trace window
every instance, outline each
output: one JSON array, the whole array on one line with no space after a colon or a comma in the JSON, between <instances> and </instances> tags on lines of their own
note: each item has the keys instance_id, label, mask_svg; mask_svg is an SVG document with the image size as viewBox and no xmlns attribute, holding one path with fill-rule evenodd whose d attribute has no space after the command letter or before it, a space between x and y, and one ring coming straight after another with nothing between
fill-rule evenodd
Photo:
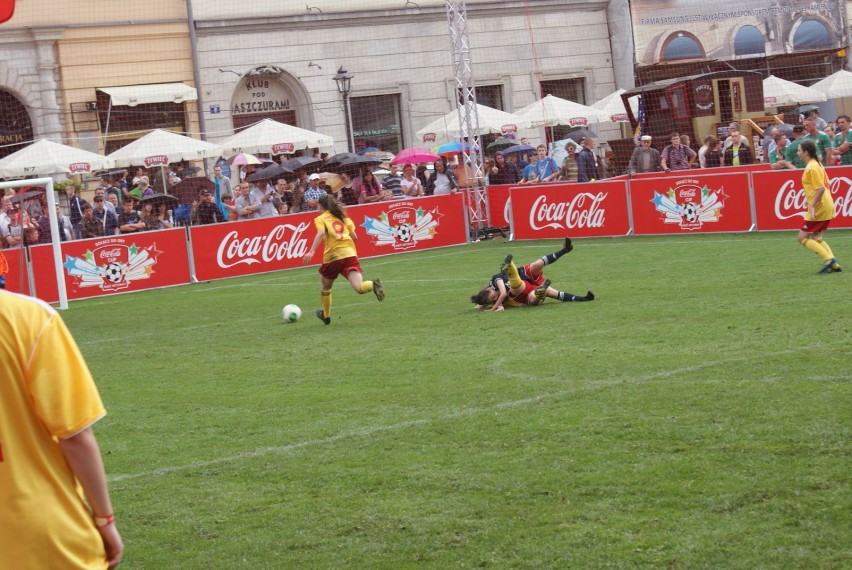
<instances>
[{"instance_id":1,"label":"window","mask_svg":"<svg viewBox=\"0 0 852 570\"><path fill-rule=\"evenodd\" d=\"M98 118L101 132L112 134L127 132L130 138L126 139L108 138L105 143L105 154L111 153L134 141L140 134L136 133L130 135L129 131L147 131L155 129L162 129L186 132L185 108L183 103L160 103L142 104L134 106L122 105L116 105L110 106L110 96L102 91L96 91Z\"/></svg>"},{"instance_id":2,"label":"window","mask_svg":"<svg viewBox=\"0 0 852 570\"><path fill-rule=\"evenodd\" d=\"M350 102L355 150L372 147L389 152L396 153L403 149L403 135L401 126L400 99L399 94L359 97L351 97Z\"/></svg>"},{"instance_id":3,"label":"window","mask_svg":"<svg viewBox=\"0 0 852 570\"><path fill-rule=\"evenodd\" d=\"M33 131L29 114L23 104L11 93L0 89L0 159L24 148L33 141Z\"/></svg>"},{"instance_id":4,"label":"window","mask_svg":"<svg viewBox=\"0 0 852 570\"><path fill-rule=\"evenodd\" d=\"M503 97L503 85L484 85L482 86L476 86L476 96L478 104L502 111L505 111ZM483 148L500 137L500 134L488 134L480 136L480 143ZM462 91L457 89L459 103L463 103Z\"/></svg>"},{"instance_id":5,"label":"window","mask_svg":"<svg viewBox=\"0 0 852 570\"><path fill-rule=\"evenodd\" d=\"M765 53L765 42L763 37L759 30L753 26L743 26L737 33L734 40L734 53L735 57L746 57L763 56Z\"/></svg>"},{"instance_id":6,"label":"window","mask_svg":"<svg viewBox=\"0 0 852 570\"><path fill-rule=\"evenodd\" d=\"M702 59L705 57L703 47L696 37L687 32L676 32L668 37L663 46L661 56L661 60L666 61L690 59Z\"/></svg>"},{"instance_id":7,"label":"window","mask_svg":"<svg viewBox=\"0 0 852 570\"><path fill-rule=\"evenodd\" d=\"M831 37L827 29L821 22L814 20L808 20L802 22L796 29L793 38L793 44L794 50L811 50L830 49L832 45Z\"/></svg>"},{"instance_id":8,"label":"window","mask_svg":"<svg viewBox=\"0 0 852 570\"><path fill-rule=\"evenodd\" d=\"M541 97L548 95L586 105L585 92L585 78L572 78L570 79L564 79L544 81L540 82ZM547 130L547 143L565 139L567 134L577 129L569 126L558 126L545 129Z\"/></svg>"}]
</instances>

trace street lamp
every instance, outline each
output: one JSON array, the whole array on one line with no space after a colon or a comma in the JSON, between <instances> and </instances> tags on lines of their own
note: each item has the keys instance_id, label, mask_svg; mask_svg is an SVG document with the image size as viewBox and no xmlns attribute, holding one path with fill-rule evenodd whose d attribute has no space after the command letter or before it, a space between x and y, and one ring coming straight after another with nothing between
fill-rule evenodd
<instances>
[{"instance_id":1,"label":"street lamp","mask_svg":"<svg viewBox=\"0 0 852 570\"><path fill-rule=\"evenodd\" d=\"M333 79L337 84L338 91L343 96L347 137L347 141L349 148L349 152L354 152L354 142L351 119L351 112L349 98L351 90L351 81L354 76L348 72L341 66Z\"/></svg>"}]
</instances>

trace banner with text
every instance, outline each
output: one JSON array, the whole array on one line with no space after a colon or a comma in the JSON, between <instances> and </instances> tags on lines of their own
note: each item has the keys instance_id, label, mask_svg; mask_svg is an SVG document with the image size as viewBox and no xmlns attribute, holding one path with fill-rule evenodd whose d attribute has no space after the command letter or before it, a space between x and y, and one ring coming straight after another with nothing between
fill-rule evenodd
<instances>
[{"instance_id":1,"label":"banner with text","mask_svg":"<svg viewBox=\"0 0 852 570\"><path fill-rule=\"evenodd\" d=\"M61 246L66 289L69 300L189 283L189 266L185 230L181 228L64 242ZM51 244L31 246L31 255L35 288L34 295L47 302L56 302L59 298Z\"/></svg>"},{"instance_id":2,"label":"banner with text","mask_svg":"<svg viewBox=\"0 0 852 570\"><path fill-rule=\"evenodd\" d=\"M807 209L804 191L801 182L803 170L781 170L764 173L754 173L753 178L757 230L795 230L800 227ZM843 166L826 169L831 182L830 189L835 205L837 216L831 223L831 228L852 228L852 166Z\"/></svg>"},{"instance_id":3,"label":"banner with text","mask_svg":"<svg viewBox=\"0 0 852 570\"><path fill-rule=\"evenodd\" d=\"M194 227L190 229L192 251L197 279L203 281L299 267L316 235L313 220L320 212L312 212L254 220ZM382 202L346 208L347 214L356 224L358 258L364 258L466 243L465 214L462 194ZM318 251L314 259L315 265L321 262L322 252Z\"/></svg>"},{"instance_id":4,"label":"banner with text","mask_svg":"<svg viewBox=\"0 0 852 570\"><path fill-rule=\"evenodd\" d=\"M751 226L751 211L749 195L749 173L740 173L707 175L699 171L689 171L681 178L657 178L630 181L630 191L634 234L669 234L703 232L733 232L748 231Z\"/></svg>"},{"instance_id":5,"label":"banner with text","mask_svg":"<svg viewBox=\"0 0 852 570\"><path fill-rule=\"evenodd\" d=\"M566 237L596 237L625 235L630 231L628 211L627 186L626 181L601 181L587 184L564 183L530 186L511 186L510 191L512 230L515 239L556 239Z\"/></svg>"}]
</instances>

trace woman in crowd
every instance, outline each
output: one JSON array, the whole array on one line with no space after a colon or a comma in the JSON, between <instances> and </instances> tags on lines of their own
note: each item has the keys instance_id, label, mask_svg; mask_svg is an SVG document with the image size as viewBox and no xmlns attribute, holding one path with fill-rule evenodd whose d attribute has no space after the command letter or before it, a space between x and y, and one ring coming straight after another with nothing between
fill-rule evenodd
<instances>
[{"instance_id":1,"label":"woman in crowd","mask_svg":"<svg viewBox=\"0 0 852 570\"><path fill-rule=\"evenodd\" d=\"M345 172L340 172L339 175L342 180L343 185L337 193L337 198L338 202L346 206L357 205L359 202L358 195L352 187L353 182L349 175Z\"/></svg>"},{"instance_id":2,"label":"woman in crowd","mask_svg":"<svg viewBox=\"0 0 852 570\"><path fill-rule=\"evenodd\" d=\"M454 172L447 167L446 160L443 158L434 162L434 170L429 177L426 188L426 195L442 195L456 193L459 188L458 180Z\"/></svg>"},{"instance_id":3,"label":"woman in crowd","mask_svg":"<svg viewBox=\"0 0 852 570\"><path fill-rule=\"evenodd\" d=\"M352 181L352 188L358 197L358 203L362 204L380 201L383 199L382 189L381 185L369 168L366 168L361 171L361 175Z\"/></svg>"},{"instance_id":4,"label":"woman in crowd","mask_svg":"<svg viewBox=\"0 0 852 570\"><path fill-rule=\"evenodd\" d=\"M346 214L345 210L330 194L324 194L318 200L318 206L321 214L313 220L318 233L309 250L302 259L305 264L310 264L321 243L324 243L323 262L319 269L321 277L321 300L322 308L317 310L315 314L326 325L331 324L332 288L337 276L343 275L358 294L374 292L378 300L382 301L385 295L380 280L364 281L355 246L357 238L355 224Z\"/></svg>"},{"instance_id":5,"label":"woman in crowd","mask_svg":"<svg viewBox=\"0 0 852 570\"><path fill-rule=\"evenodd\" d=\"M709 136L704 143L708 146L703 157L704 162L703 167L708 168L716 168L721 166L722 155L721 148L721 141L713 136Z\"/></svg>"},{"instance_id":6,"label":"woman in crowd","mask_svg":"<svg viewBox=\"0 0 852 570\"><path fill-rule=\"evenodd\" d=\"M816 144L813 140L807 139L799 144L797 151L800 159L806 164L802 177L802 185L804 189L807 209L804 222L799 231L797 238L798 242L811 251L821 257L824 263L819 273L841 272L841 268L831 249L823 237L835 215L835 209L830 190L830 181L823 166L819 161Z\"/></svg>"},{"instance_id":7,"label":"woman in crowd","mask_svg":"<svg viewBox=\"0 0 852 570\"><path fill-rule=\"evenodd\" d=\"M416 197L423 196L424 194L423 186L420 180L416 177L414 167L410 164L403 165L401 188L404 195L408 197Z\"/></svg>"}]
</instances>

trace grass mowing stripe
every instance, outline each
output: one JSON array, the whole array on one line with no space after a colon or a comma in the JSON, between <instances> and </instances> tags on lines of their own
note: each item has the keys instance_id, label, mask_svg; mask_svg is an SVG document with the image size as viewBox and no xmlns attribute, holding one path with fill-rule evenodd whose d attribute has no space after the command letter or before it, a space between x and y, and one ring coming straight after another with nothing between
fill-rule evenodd
<instances>
[{"instance_id":1,"label":"grass mowing stripe","mask_svg":"<svg viewBox=\"0 0 852 570\"><path fill-rule=\"evenodd\" d=\"M165 467L137 473L109 476L110 483L140 478L161 476L183 471L199 469L274 454L286 453L308 447L332 444L345 440L368 437L382 432L397 431L419 426L491 413L500 410L515 408L582 392L596 391L628 382L632 384L668 378L682 374L694 373L704 369L757 360L762 360L768 357L786 355L809 351L818 346L822 347L839 345L839 343L821 343L817 345L801 347L797 350L787 350L773 353L706 362L676 369L664 370L656 373L628 379L620 378L607 381L587 380L590 384L557 391L540 394L517 400L501 402L485 407L468 407L433 418L425 418L409 420L389 425L368 426L326 437L279 446L262 448L212 460L196 462L180 466ZM492 373L515 379L530 381L552 381L552 379L538 378L532 375L507 371L503 368L507 359L500 357L491 366ZM562 382L575 381L578 379L562 380ZM751 383L759 379L749 379Z\"/></svg>"}]
</instances>

